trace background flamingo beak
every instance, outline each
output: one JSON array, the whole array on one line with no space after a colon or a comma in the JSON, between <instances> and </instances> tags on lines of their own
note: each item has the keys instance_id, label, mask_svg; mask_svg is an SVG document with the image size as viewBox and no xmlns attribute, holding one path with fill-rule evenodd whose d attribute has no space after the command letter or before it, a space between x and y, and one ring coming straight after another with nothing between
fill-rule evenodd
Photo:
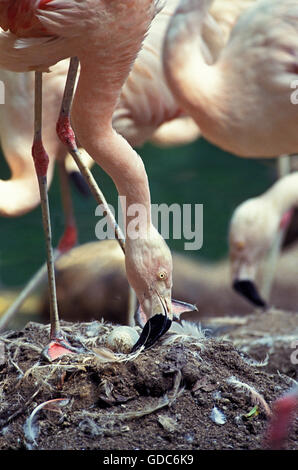
<instances>
[{"instance_id":1,"label":"background flamingo beak","mask_svg":"<svg viewBox=\"0 0 298 470\"><path fill-rule=\"evenodd\" d=\"M250 280L235 280L233 284L233 286L234 290L243 296L256 306L266 308L266 303L261 297L254 283Z\"/></svg>"}]
</instances>

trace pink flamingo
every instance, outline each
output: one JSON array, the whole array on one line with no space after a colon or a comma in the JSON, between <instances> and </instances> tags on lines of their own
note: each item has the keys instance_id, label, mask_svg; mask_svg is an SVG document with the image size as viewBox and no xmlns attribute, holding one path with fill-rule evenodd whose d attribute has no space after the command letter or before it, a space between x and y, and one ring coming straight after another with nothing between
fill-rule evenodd
<instances>
[{"instance_id":1,"label":"pink flamingo","mask_svg":"<svg viewBox=\"0 0 298 470\"><path fill-rule=\"evenodd\" d=\"M202 135L218 146L241 157L264 158L296 153L298 145L298 135L295 124L298 116L298 109L291 98L297 77L297 65L298 43L297 28L298 24L297 5L296 0L262 0L255 2L241 14L231 32L230 38L213 65L208 65L202 52L206 46L202 34L203 25L209 16L209 10L214 0L180 0L179 5L169 24L164 44L163 58L166 78L174 95L187 114L191 116L200 128ZM254 286L249 280L234 286L261 307L264 303Z\"/></svg>"},{"instance_id":2,"label":"pink flamingo","mask_svg":"<svg viewBox=\"0 0 298 470\"><path fill-rule=\"evenodd\" d=\"M199 128L191 118L185 115L173 96L164 76L161 58L163 42L168 24L180 0L168 0L165 7L156 15L152 22L142 48L122 89L118 105L113 114L113 127L133 145L140 145L149 138L156 144L162 146L180 145L195 140L200 134ZM30 111L30 105L33 100L34 74L30 73L17 74L3 70L0 75L6 85L6 98L5 114L0 115L2 125L3 147L12 171L11 181L0 182L0 195L4 193L4 198L0 199L0 210L2 214L13 216L24 212L34 207L39 201L38 187L35 180L33 161L23 157L28 154L31 138L31 129L28 118ZM53 66L51 74L45 74L47 93L44 97L46 111L43 129L45 145L50 151L50 164L48 174L48 183L50 184L52 172L52 156L57 155L62 182L62 192L66 216L66 232L58 248L70 248L76 239L73 213L62 162L65 157L65 148L55 134L51 124L57 113L64 87L65 76L67 68L67 60ZM237 16L255 0L217 0L211 7L210 16L204 23L202 34L207 46L204 50L204 56L207 62L211 64L216 60L229 35ZM20 295L5 314L0 323L0 329L6 326L26 297L44 277L45 273L43 267L23 290ZM28 111L20 113L19 106L13 106L16 102ZM13 95L21 95L21 99L15 100ZM12 129L17 134L19 138L13 138ZM9 189L9 206L6 197ZM55 255L61 254L56 250ZM12 136L8 140L5 136Z\"/></svg>"},{"instance_id":3,"label":"pink flamingo","mask_svg":"<svg viewBox=\"0 0 298 470\"><path fill-rule=\"evenodd\" d=\"M168 27L180 0L167 0L165 7L158 13L152 22L146 38L129 75L122 89L119 102L113 116L113 127L128 140L132 146L141 146L147 139L160 146L176 146L192 142L201 135L199 127L192 118L186 113L182 104L178 102L167 81L164 73L162 57L163 45ZM212 4L208 17L203 21L202 32L202 38L205 46L202 52L207 63L211 65L216 61L222 49L228 40L232 28L239 15L251 5L256 0L217 0Z\"/></svg>"},{"instance_id":4,"label":"pink flamingo","mask_svg":"<svg viewBox=\"0 0 298 470\"><path fill-rule=\"evenodd\" d=\"M118 104L113 114L113 127L133 146L139 146L149 139L162 146L183 144L195 140L200 134L199 128L189 116L183 115L183 111L174 98L164 76L161 56L164 37L170 20L180 0L168 0L164 8L156 15L151 24L146 38L129 75L123 86ZM34 98L34 75L30 73L15 74L5 70L0 70L0 79L5 83L6 95L6 105L0 113L0 130L3 149L12 171L12 180L4 182L0 180L0 194L11 194L8 202L4 205L4 198L0 198L0 209L2 214L10 216L20 214L36 206L39 201L39 193L32 160L27 158L33 123L33 116L20 111L20 107L27 110ZM46 147L50 149L50 164L48 170L48 181L50 185L52 173L52 159L56 154L58 161L65 158L66 150L57 137L51 125L59 109L63 93L68 65L68 61L64 60L52 67L51 74L46 74L44 78L48 92L44 98L44 106L47 110L44 118L43 131ZM255 0L217 0L209 11L218 25L217 29L209 20L204 23L203 35L210 51L205 53L207 62L214 63L223 45L227 41L232 27L239 14ZM12 181L20 185L20 191L12 185ZM27 185L27 177L34 179ZM18 100L13 99L15 95L20 96ZM23 197L26 190L27 198ZM18 132L18 138L14 137Z\"/></svg>"},{"instance_id":5,"label":"pink flamingo","mask_svg":"<svg viewBox=\"0 0 298 470\"><path fill-rule=\"evenodd\" d=\"M272 415L265 437L265 446L273 450L283 449L284 446L288 437L289 431L298 409L298 385L296 384L287 392L281 397L276 400L273 405Z\"/></svg>"},{"instance_id":6,"label":"pink flamingo","mask_svg":"<svg viewBox=\"0 0 298 470\"><path fill-rule=\"evenodd\" d=\"M149 140L160 146L176 146L191 142L200 136L199 128L190 117L186 115L177 102L168 85L163 72L162 55L163 42L170 19L175 11L179 0L167 0L165 5L152 21L142 47L135 61L132 69L121 91L119 102L113 114L113 126L116 131L125 137L133 147L137 147Z\"/></svg>"},{"instance_id":7,"label":"pink flamingo","mask_svg":"<svg viewBox=\"0 0 298 470\"><path fill-rule=\"evenodd\" d=\"M121 196L125 196L127 207L137 204L145 209L145 215L139 226L140 236L135 239L127 235L125 247L127 277L135 291L146 318L150 319L163 312L161 326L148 323L148 333L143 342L149 339L150 344L169 327L168 315L172 319L171 291L172 285L172 261L171 254L164 240L152 225L150 210L150 195L148 181L144 166L139 156L122 137L113 131L111 123L114 109L120 91L160 2L149 0L123 2L119 1L104 2L97 0L74 1L30 0L0 2L0 26L8 32L0 35L0 67L15 71L37 70L35 92L35 132L32 152L40 189L47 246L49 280L51 295L51 341L45 352L47 357L56 357L65 352L69 352L73 349L63 338L60 326L56 299L46 182L48 158L42 143L41 128L41 87L42 73L55 63L67 57L78 57L81 65L80 77L72 105L72 121L78 140L91 156L112 178ZM73 155L78 155L75 139L70 124L69 113L77 61L73 60L57 126L58 134ZM127 231L132 217L128 214L125 221Z\"/></svg>"},{"instance_id":8,"label":"pink flamingo","mask_svg":"<svg viewBox=\"0 0 298 470\"><path fill-rule=\"evenodd\" d=\"M34 121L32 106L34 99L34 73L16 73L0 69L0 80L4 83L5 91L5 105L0 107L0 140L3 153L11 172L11 177L7 180L0 180L0 215L7 217L14 217L25 214L35 208L40 202L40 195L33 162L31 155L32 136ZM44 80L48 92L44 98L43 135L43 139L49 152L49 163L47 176L48 188L52 181L55 159L58 164L61 188L62 203L65 215L65 232L59 245L64 251L73 247L77 240L77 233L69 186L69 177L73 179L82 192L86 189L82 181L78 167L68 154L65 146L58 137L52 123L57 117L60 108L68 61L64 60L55 65L53 73L45 75ZM92 161L82 148L84 163L90 167Z\"/></svg>"},{"instance_id":9,"label":"pink flamingo","mask_svg":"<svg viewBox=\"0 0 298 470\"><path fill-rule=\"evenodd\" d=\"M186 113L194 119L204 136L216 145L239 156L262 158L296 153L298 146L298 135L296 127L298 108L291 101L292 87L297 79L297 65L298 43L297 28L298 24L297 5L296 0L261 0L253 3L239 18L232 30L229 40L214 64L208 65L202 52L205 46L202 36L202 28L209 15L209 9L214 0L180 0L179 5L170 22L164 45L164 61L165 73L172 92Z\"/></svg>"},{"instance_id":10,"label":"pink flamingo","mask_svg":"<svg viewBox=\"0 0 298 470\"><path fill-rule=\"evenodd\" d=\"M22 215L35 208L40 202L40 195L32 157L30 156L31 150L34 119L32 108L34 97L34 73L16 73L5 70L0 70L0 79L5 85L5 106L0 106L0 140L3 153L11 172L11 177L7 180L0 180L0 215L8 217L13 217ZM59 113L63 91L61 85L61 79L65 81L65 69L68 64L66 60L55 65L55 74L46 74L44 79L48 92L45 98L45 112L43 131L45 142L50 154L47 177L49 186L53 177L54 159L58 162L61 185L62 202L65 214L65 232L59 245L62 252L75 246L77 238L76 228L69 187L69 175L79 184L80 180L77 175L81 174L70 156L67 156L67 150L58 137L52 123Z\"/></svg>"},{"instance_id":11,"label":"pink flamingo","mask_svg":"<svg viewBox=\"0 0 298 470\"><path fill-rule=\"evenodd\" d=\"M5 87L5 105L0 106L0 137L2 150L11 171L11 177L7 180L0 180L0 213L5 216L12 217L24 214L37 206L40 201L39 191L32 158L30 158L32 141L32 135L34 120L32 105L34 100L34 75L30 73L22 74L13 73L6 70L0 70L0 78ZM65 65L61 62L58 66L54 81L51 74L45 74L45 82L49 93L46 98L46 113L49 118L44 119L43 133L50 155L48 170L48 183L52 180L55 156L59 161L65 157L65 148L57 136L51 122L51 118L55 119L58 113L62 97L62 92L58 95L55 90L59 75L64 71Z\"/></svg>"},{"instance_id":12,"label":"pink flamingo","mask_svg":"<svg viewBox=\"0 0 298 470\"><path fill-rule=\"evenodd\" d=\"M293 172L280 179L261 195L247 200L240 204L234 211L230 224L229 242L230 246L230 254L231 274L233 285L236 291L244 296L258 307L266 307L266 302L268 301L278 254L286 231L291 221L293 211L298 204L298 172ZM257 273L260 265L277 238L278 243L268 261L268 267L263 276L263 291L261 296L256 286Z\"/></svg>"},{"instance_id":13,"label":"pink flamingo","mask_svg":"<svg viewBox=\"0 0 298 470\"><path fill-rule=\"evenodd\" d=\"M166 82L163 72L161 57L163 41L169 21L177 6L179 0L168 0L166 5L153 20L143 46L123 87L118 105L113 115L113 127L133 145L140 145L149 138L155 143L162 146L183 144L192 141L200 135L199 128L190 117L184 116L183 112L173 96ZM11 94L7 95L5 111L11 113L14 132L22 135L24 139L9 139L9 146L3 146L12 168L18 166L18 160L22 159L22 172L5 184L6 195L9 186L11 190L10 207L5 203L2 213L9 215L15 215L29 210L38 203L39 197L37 185L33 173L33 161L23 158L31 137L31 131L27 115L16 108L9 109L10 104L15 102L12 94L22 94L22 106L27 107L33 99L33 75L29 73L16 75L12 72L2 71L2 79L10 85ZM227 39L238 14L255 0L217 0L210 10L213 22L209 20L204 23L203 36L208 46L205 52L205 57L208 63L213 63ZM47 93L44 99L47 112L44 118L45 123L43 130L46 147L51 149L47 142L49 134L53 149L50 154L65 157L65 148L55 134L51 125L61 100L67 67L67 61L61 61L52 68L52 73L45 76ZM3 135L12 135L11 120L6 120L3 125ZM73 233L73 228L67 223L67 234ZM52 166L50 164L48 182L51 180ZM69 213L70 200L67 196L67 213ZM71 246L66 236L61 242L67 242L66 246ZM34 180L28 184L27 174ZM23 198L25 191L31 197ZM73 220L73 215L67 217ZM8 313L14 312L15 307ZM34 287L35 283L29 283Z\"/></svg>"}]
</instances>

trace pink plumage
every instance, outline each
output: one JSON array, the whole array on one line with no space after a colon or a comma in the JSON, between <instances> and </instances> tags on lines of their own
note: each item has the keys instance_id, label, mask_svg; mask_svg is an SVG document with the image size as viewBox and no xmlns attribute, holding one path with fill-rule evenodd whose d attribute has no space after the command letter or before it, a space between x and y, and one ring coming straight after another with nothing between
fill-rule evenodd
<instances>
[{"instance_id":1,"label":"pink plumage","mask_svg":"<svg viewBox=\"0 0 298 470\"><path fill-rule=\"evenodd\" d=\"M46 28L41 23L38 18L38 11L47 9L53 0L5 0L1 2L0 11L0 26L6 31L8 30L16 35L20 37L36 37L48 34Z\"/></svg>"},{"instance_id":2,"label":"pink plumage","mask_svg":"<svg viewBox=\"0 0 298 470\"><path fill-rule=\"evenodd\" d=\"M203 136L222 149L243 157L270 158L286 154L295 154L298 146L298 135L296 125L298 114L298 106L292 102L291 96L296 86L297 76L298 38L297 32L298 22L297 0L257 0L239 18L232 31L228 42L214 64L208 64L204 56L205 45L202 37L203 23L208 17L212 0L180 0L178 8L171 21L165 41L164 54L165 73L174 95L181 106L196 122L200 128Z\"/></svg>"},{"instance_id":3,"label":"pink plumage","mask_svg":"<svg viewBox=\"0 0 298 470\"><path fill-rule=\"evenodd\" d=\"M127 233L125 248L127 277L136 294L148 320L156 314L167 313L172 317L171 295L172 281L172 259L170 251L165 242L153 225L151 218L150 192L147 175L141 158L122 137L112 129L112 116L122 88L157 10L163 3L157 0L84 0L22 1L17 3L12 0L1 4L0 13L0 25L10 31L0 33L0 68L5 68L12 71L45 70L64 58L77 57L81 65L80 76L72 105L72 123L77 139L95 161L111 176L120 195L126 198L124 207ZM36 102L39 118L35 120L35 135L33 147L33 154L40 186L46 187L45 174L40 172L40 164L43 164L44 149L41 145L41 75L37 74ZM125 211L135 204L142 206L145 216L140 224L140 234L136 239L127 231L131 218ZM69 116L61 111L58 123L59 135L68 147L70 151L74 151L74 138L72 144L68 137L73 134L69 124ZM50 337L57 341L58 315L56 311ZM52 285L51 292L54 299L54 273L49 278ZM46 211L45 204L42 211Z\"/></svg>"},{"instance_id":4,"label":"pink plumage","mask_svg":"<svg viewBox=\"0 0 298 470\"><path fill-rule=\"evenodd\" d=\"M287 393L275 401L273 408L273 414L268 427L266 434L266 445L270 448L274 450L282 449L286 442L293 419L298 409L298 386L296 385Z\"/></svg>"}]
</instances>

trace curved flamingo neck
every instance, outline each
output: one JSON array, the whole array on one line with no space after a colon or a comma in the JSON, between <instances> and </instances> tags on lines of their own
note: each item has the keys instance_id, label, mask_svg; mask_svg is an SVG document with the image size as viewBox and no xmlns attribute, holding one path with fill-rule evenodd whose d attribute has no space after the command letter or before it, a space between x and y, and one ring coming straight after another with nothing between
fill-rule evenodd
<instances>
[{"instance_id":1,"label":"curved flamingo neck","mask_svg":"<svg viewBox=\"0 0 298 470\"><path fill-rule=\"evenodd\" d=\"M213 127L217 124L213 114L220 111L216 98L217 92L219 85L219 76L216 65L209 66L205 61L202 50L203 45L202 40L202 31L204 21L213 0L204 0L199 2L194 0L181 0L178 7L170 22L164 42L163 59L165 73L171 89L185 111L191 115L205 134L209 133L211 128L214 134Z\"/></svg>"},{"instance_id":2,"label":"curved flamingo neck","mask_svg":"<svg viewBox=\"0 0 298 470\"><path fill-rule=\"evenodd\" d=\"M88 60L80 59L81 65L81 72L72 108L72 122L77 136L80 143L92 157L114 181L120 196L125 196L127 209L133 204L140 204L146 211L147 231L151 225L151 212L149 184L144 165L141 159L124 138L115 132L112 127L112 117L119 95L122 86L130 70L130 61L126 64L121 64L120 68L111 67L110 71L106 64L104 70L99 59L96 55L92 58L89 53ZM130 217L125 218L128 225Z\"/></svg>"},{"instance_id":3,"label":"curved flamingo neck","mask_svg":"<svg viewBox=\"0 0 298 470\"><path fill-rule=\"evenodd\" d=\"M289 210L293 208L298 207L298 172L294 172L277 181L262 197L267 198L274 204L274 206L281 216Z\"/></svg>"}]
</instances>

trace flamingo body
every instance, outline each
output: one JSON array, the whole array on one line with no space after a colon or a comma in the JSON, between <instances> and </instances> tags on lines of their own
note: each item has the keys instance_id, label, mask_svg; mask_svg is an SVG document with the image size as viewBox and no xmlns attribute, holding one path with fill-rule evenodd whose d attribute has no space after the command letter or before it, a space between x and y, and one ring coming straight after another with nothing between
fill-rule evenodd
<instances>
[{"instance_id":1,"label":"flamingo body","mask_svg":"<svg viewBox=\"0 0 298 470\"><path fill-rule=\"evenodd\" d=\"M30 0L13 0L5 3L9 4L1 6L0 10L2 21L2 28L5 30L9 30L18 36L24 37L29 36L27 37L47 35L47 31L46 29L39 20L35 13L36 10L44 10L52 0L40 0L34 2Z\"/></svg>"},{"instance_id":2,"label":"flamingo body","mask_svg":"<svg viewBox=\"0 0 298 470\"><path fill-rule=\"evenodd\" d=\"M0 212L1 216L13 217L22 215L35 208L40 202L40 198L37 180L31 155L32 138L34 125L33 107L34 97L34 72L18 73L0 69L0 80L4 83L6 100L5 105L0 107L0 140L3 153L11 172L9 180L0 180ZM52 180L55 160L59 162L65 161L68 175L79 171L72 159L67 156L67 150L58 138L53 123L57 118L61 104L68 61L64 60L56 64L53 68L53 72L44 75L44 84L47 91L44 95L43 126L43 140L49 156L49 163L47 171L48 187ZM92 160L84 153L86 164L90 166Z\"/></svg>"},{"instance_id":3,"label":"flamingo body","mask_svg":"<svg viewBox=\"0 0 298 470\"><path fill-rule=\"evenodd\" d=\"M169 21L177 6L179 0L168 0L164 8L156 15L151 24L141 50L138 55L131 71L122 89L119 102L113 115L113 127L130 142L132 146L137 146L142 145L145 141L150 139L154 133L162 124L174 121L183 122L184 113L174 97L166 81L163 71L161 56L162 46L164 38ZM190 126L191 140L199 135L199 130L196 125L194 130ZM184 140L181 134L187 132L187 125L181 131L177 125L176 132Z\"/></svg>"},{"instance_id":4,"label":"flamingo body","mask_svg":"<svg viewBox=\"0 0 298 470\"><path fill-rule=\"evenodd\" d=\"M34 76L30 74L17 74L4 70L0 70L0 77L5 86L6 98L6 105L0 108L0 133L1 147L11 171L11 179L4 181L0 179L0 214L7 216L16 216L24 214L35 207L40 201L38 186L31 154L33 127ZM44 119L44 138L50 157L48 172L49 183L53 178L54 156L58 158L66 153L58 138L54 128L51 124L50 118L56 118L59 109L58 103L61 96L57 95L56 88L58 80L58 71L61 66L59 63L56 76L46 75L45 80L48 89L46 113L49 119Z\"/></svg>"},{"instance_id":5,"label":"flamingo body","mask_svg":"<svg viewBox=\"0 0 298 470\"><path fill-rule=\"evenodd\" d=\"M294 154L298 147L298 136L295 125L298 115L298 107L291 102L293 84L297 78L298 39L297 32L298 21L297 4L296 0L260 0L242 13L232 31L228 42L213 65L207 64L202 52L202 25L208 14L212 0L181 0L169 26L164 47L164 60L166 77L173 92L181 106L196 122L204 136L216 145L239 156L250 157L274 157L284 154Z\"/></svg>"},{"instance_id":6,"label":"flamingo body","mask_svg":"<svg viewBox=\"0 0 298 470\"><path fill-rule=\"evenodd\" d=\"M125 196L128 209L133 204L140 204L145 210L145 216L140 228L141 236L136 239L128 235L126 239L126 269L129 282L136 292L147 318L157 313L168 312L171 317L172 260L170 251L165 242L153 226L151 220L150 194L148 180L143 162L127 141L112 129L112 116L122 87L128 75L153 18L162 3L156 0L141 0L118 1L87 0L81 1L55 0L42 3L31 0L31 2L19 2L14 14L20 15L20 8L28 9L30 24L23 35L24 24L17 19L11 23L13 30L0 34L0 67L15 71L45 70L64 58L78 56L81 66L80 76L72 106L72 124L79 142L93 158L112 178L120 196ZM8 29L9 8L16 3L8 0L2 3L0 13L0 27ZM127 216L127 226L131 221L131 217ZM45 29L40 33L40 26Z\"/></svg>"},{"instance_id":7,"label":"flamingo body","mask_svg":"<svg viewBox=\"0 0 298 470\"><path fill-rule=\"evenodd\" d=\"M167 0L165 7L156 15L151 24L146 38L122 90L119 102L113 116L113 127L134 146L142 145L146 140L150 139L159 146L174 146L191 142L200 136L200 130L192 118L186 114L184 107L176 98L165 76L162 58L163 45L168 27L180 0ZM211 6L209 16L202 24L202 37L204 41L204 47L202 52L207 63L211 65L215 62L228 39L232 28L239 15L256 0L218 0Z\"/></svg>"}]
</instances>

